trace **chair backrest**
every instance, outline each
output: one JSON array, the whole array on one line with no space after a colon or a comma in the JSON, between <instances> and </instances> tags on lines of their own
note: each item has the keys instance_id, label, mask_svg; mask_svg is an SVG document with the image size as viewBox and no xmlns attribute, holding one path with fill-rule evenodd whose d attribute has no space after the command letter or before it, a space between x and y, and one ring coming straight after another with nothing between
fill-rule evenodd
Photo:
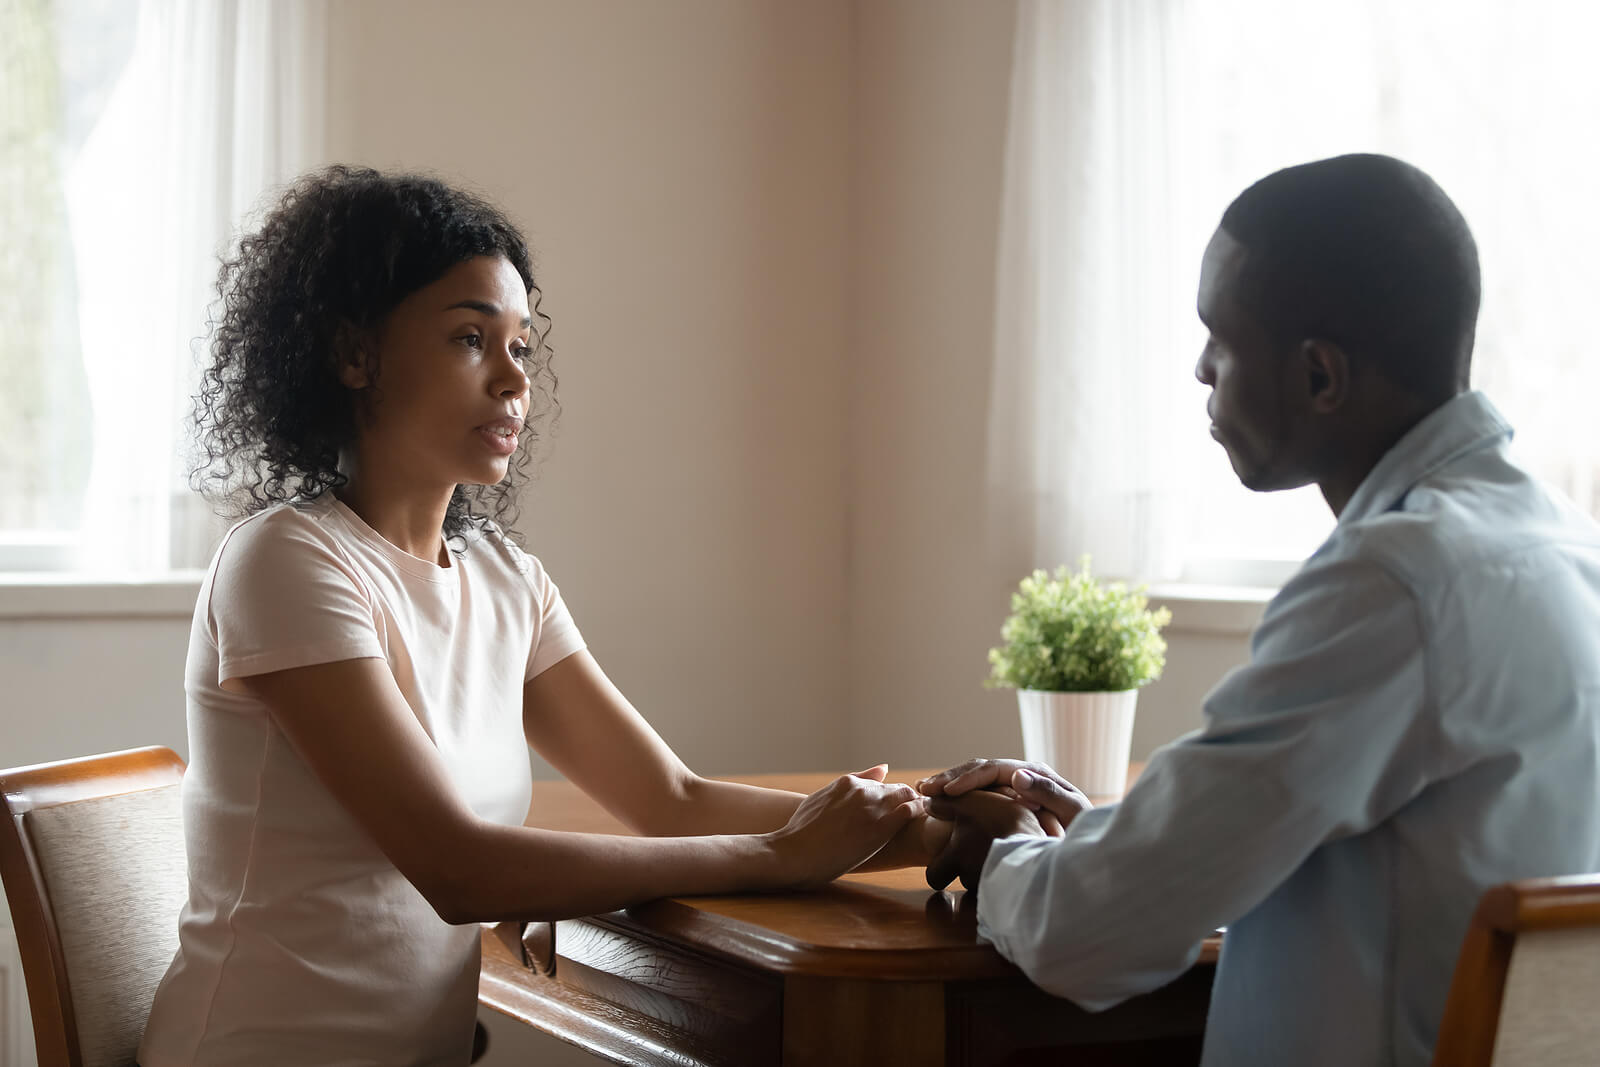
<instances>
[{"instance_id":1,"label":"chair backrest","mask_svg":"<svg viewBox=\"0 0 1600 1067\"><path fill-rule=\"evenodd\" d=\"M179 792L185 764L171 749L155 747L0 771L5 817L0 823L0 874L12 914L30 1004L40 1067L99 1067L133 1062L156 987L176 952L179 914L188 892Z\"/></svg>"},{"instance_id":2,"label":"chair backrest","mask_svg":"<svg viewBox=\"0 0 1600 1067\"><path fill-rule=\"evenodd\" d=\"M1599 874L1519 881L1489 889L1480 900L1458 958L1434 1054L1435 1067L1559 1067L1600 1062L1600 878Z\"/></svg>"}]
</instances>

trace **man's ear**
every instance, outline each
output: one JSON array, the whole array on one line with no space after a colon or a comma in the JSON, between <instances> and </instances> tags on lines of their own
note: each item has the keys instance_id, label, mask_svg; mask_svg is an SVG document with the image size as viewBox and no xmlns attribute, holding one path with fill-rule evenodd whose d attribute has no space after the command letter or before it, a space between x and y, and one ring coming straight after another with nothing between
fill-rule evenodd
<instances>
[{"instance_id":1,"label":"man's ear","mask_svg":"<svg viewBox=\"0 0 1600 1067\"><path fill-rule=\"evenodd\" d=\"M1341 346L1325 340L1308 339L1301 342L1298 355L1305 376L1308 406L1319 414L1329 414L1337 410L1344 404L1350 390L1350 363L1348 355Z\"/></svg>"},{"instance_id":2,"label":"man's ear","mask_svg":"<svg viewBox=\"0 0 1600 1067\"><path fill-rule=\"evenodd\" d=\"M336 332L333 348L339 379L347 388L358 391L368 388L372 383L372 352L366 333L349 323L342 323Z\"/></svg>"}]
</instances>

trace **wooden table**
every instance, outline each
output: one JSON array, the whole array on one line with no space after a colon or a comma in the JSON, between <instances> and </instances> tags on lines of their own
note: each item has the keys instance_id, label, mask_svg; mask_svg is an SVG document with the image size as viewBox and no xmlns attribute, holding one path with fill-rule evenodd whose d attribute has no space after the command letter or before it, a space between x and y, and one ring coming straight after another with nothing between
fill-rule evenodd
<instances>
[{"instance_id":1,"label":"wooden table","mask_svg":"<svg viewBox=\"0 0 1600 1067\"><path fill-rule=\"evenodd\" d=\"M874 1064L889 1067L1069 1063L1079 1065L1196 1063L1218 946L1209 942L1200 964L1165 988L1094 1015L1038 990L976 934L974 913L963 891L932 892L918 869L848 876L817 892L665 899L601 916L529 926L527 947L518 944L516 923L485 930L480 1000L489 1007L616 1063L684 1067ZM623 833L625 829L569 783L535 783L531 823L554 829ZM825 783L830 775L754 775L739 780L807 793ZM895 772L902 780L925 772Z\"/></svg>"}]
</instances>

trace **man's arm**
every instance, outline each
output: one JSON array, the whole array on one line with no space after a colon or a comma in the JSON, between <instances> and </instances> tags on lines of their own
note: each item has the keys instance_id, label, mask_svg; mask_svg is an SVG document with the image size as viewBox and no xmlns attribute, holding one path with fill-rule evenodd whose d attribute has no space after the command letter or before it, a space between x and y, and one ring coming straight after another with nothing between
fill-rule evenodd
<instances>
[{"instance_id":1,"label":"man's arm","mask_svg":"<svg viewBox=\"0 0 1600 1067\"><path fill-rule=\"evenodd\" d=\"M1077 814L1062 837L1013 836L994 841L983 858L978 913L981 932L1043 988L1095 1010L1168 982L1191 965L1205 936L1251 910L1326 841L1370 828L1396 810L1425 786L1421 707L1426 698L1425 661L1415 608L1408 592L1376 566L1338 563L1292 582L1274 603L1255 638L1251 663L1230 675L1207 699L1207 728L1157 752L1134 788L1121 803Z\"/></svg>"}]
</instances>

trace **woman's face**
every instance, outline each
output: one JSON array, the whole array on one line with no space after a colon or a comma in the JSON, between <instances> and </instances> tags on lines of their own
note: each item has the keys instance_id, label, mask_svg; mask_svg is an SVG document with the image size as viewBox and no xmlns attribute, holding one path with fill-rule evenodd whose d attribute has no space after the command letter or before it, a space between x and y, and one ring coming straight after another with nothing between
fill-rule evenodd
<instances>
[{"instance_id":1,"label":"woman's face","mask_svg":"<svg viewBox=\"0 0 1600 1067\"><path fill-rule=\"evenodd\" d=\"M456 484L493 484L505 477L528 408L530 387L524 364L534 354L530 346L531 315L521 275L505 258L485 256L459 263L436 281L407 296L390 314L362 359L341 367L341 378L348 387L364 390L376 380L361 417L356 447L363 479L379 475L389 484L427 484L430 488L453 489Z\"/></svg>"}]
</instances>

